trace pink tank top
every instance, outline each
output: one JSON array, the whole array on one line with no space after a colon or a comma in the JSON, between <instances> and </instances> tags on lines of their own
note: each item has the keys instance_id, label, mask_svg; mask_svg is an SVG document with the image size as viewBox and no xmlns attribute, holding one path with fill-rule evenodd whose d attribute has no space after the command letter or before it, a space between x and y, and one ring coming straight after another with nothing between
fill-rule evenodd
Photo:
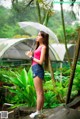
<instances>
[{"instance_id":1,"label":"pink tank top","mask_svg":"<svg viewBox=\"0 0 80 119\"><path fill-rule=\"evenodd\" d=\"M39 46L34 52L34 58L38 59L39 60L40 60L41 52L41 50L43 46ZM32 62L32 66L38 63L33 60Z\"/></svg>"}]
</instances>

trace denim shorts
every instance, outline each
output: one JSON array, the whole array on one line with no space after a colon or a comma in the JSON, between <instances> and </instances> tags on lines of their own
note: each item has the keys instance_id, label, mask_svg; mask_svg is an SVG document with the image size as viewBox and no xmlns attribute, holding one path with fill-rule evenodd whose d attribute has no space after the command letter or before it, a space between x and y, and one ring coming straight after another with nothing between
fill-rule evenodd
<instances>
[{"instance_id":1,"label":"denim shorts","mask_svg":"<svg viewBox=\"0 0 80 119\"><path fill-rule=\"evenodd\" d=\"M42 66L43 65L36 64L32 66L33 78L35 78L37 76L42 79L44 79L44 70Z\"/></svg>"}]
</instances>

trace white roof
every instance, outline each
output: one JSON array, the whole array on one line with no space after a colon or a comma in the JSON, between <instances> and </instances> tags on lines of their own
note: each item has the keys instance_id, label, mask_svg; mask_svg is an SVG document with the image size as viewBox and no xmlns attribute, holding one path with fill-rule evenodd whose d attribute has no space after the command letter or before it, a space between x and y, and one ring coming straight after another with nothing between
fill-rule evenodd
<instances>
[{"instance_id":1,"label":"white roof","mask_svg":"<svg viewBox=\"0 0 80 119\"><path fill-rule=\"evenodd\" d=\"M5 39L1 38L0 41L0 58L15 59L29 59L25 54L25 52L33 48L34 48L34 41L35 43L34 39L19 38L15 39L11 39L7 38L8 39L4 38ZM57 60L55 56L51 50L48 52L50 52L50 56L51 60L54 60L52 59Z\"/></svg>"},{"instance_id":2,"label":"white roof","mask_svg":"<svg viewBox=\"0 0 80 119\"><path fill-rule=\"evenodd\" d=\"M15 38L11 39L7 38L7 39L0 38L0 59L4 58L11 59L22 59L20 60L25 59L29 59L25 54L25 52L33 48L34 48L34 40L29 38L25 39L27 38L21 38L13 39ZM50 59L53 61L64 61L66 59L67 61L66 54L65 45L63 44L59 44L53 43L55 44L51 44L49 45L49 49ZM70 57L73 58L75 47L75 45L73 44L69 44L67 45L70 55ZM80 58L80 54L79 52L79 56Z\"/></svg>"},{"instance_id":3,"label":"white roof","mask_svg":"<svg viewBox=\"0 0 80 119\"><path fill-rule=\"evenodd\" d=\"M60 61L63 61L68 58L66 56L66 52L65 45L63 44L57 44L53 43L55 44L51 44L51 46L53 49L54 54L56 51L56 56L59 58L56 58ZM73 44L67 44L67 47L69 51L70 57L71 58L73 58L74 53L75 49L75 45Z\"/></svg>"},{"instance_id":4,"label":"white roof","mask_svg":"<svg viewBox=\"0 0 80 119\"><path fill-rule=\"evenodd\" d=\"M21 38L14 39L10 39L6 38L8 39L0 39L0 58L11 58L20 59L18 58L23 59L24 59L24 56L26 58L25 54L22 58L22 55L26 52L24 51L28 51L26 50L31 48L27 45L26 44L28 40L29 40L31 39ZM23 43L23 41L26 41L26 43ZM32 40L31 41L32 43Z\"/></svg>"}]
</instances>

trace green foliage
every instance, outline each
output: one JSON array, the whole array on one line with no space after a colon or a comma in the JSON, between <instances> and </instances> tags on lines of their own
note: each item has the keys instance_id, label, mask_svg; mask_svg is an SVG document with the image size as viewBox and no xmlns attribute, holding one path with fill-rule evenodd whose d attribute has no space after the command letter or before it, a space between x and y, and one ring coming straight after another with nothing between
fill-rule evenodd
<instances>
[{"instance_id":1,"label":"green foliage","mask_svg":"<svg viewBox=\"0 0 80 119\"><path fill-rule=\"evenodd\" d=\"M75 27L70 25L66 24L66 30L65 28L66 32L66 39L68 44L70 41L74 43L75 43L76 40L78 35ZM64 38L62 26L61 26L57 29L57 33L59 40L59 41L64 43Z\"/></svg>"},{"instance_id":2,"label":"green foliage","mask_svg":"<svg viewBox=\"0 0 80 119\"><path fill-rule=\"evenodd\" d=\"M9 9L3 8L5 7L0 6L0 19L1 17L0 22L0 30L4 25L4 24L8 22L9 16Z\"/></svg>"},{"instance_id":3,"label":"green foliage","mask_svg":"<svg viewBox=\"0 0 80 119\"><path fill-rule=\"evenodd\" d=\"M53 87L52 80L48 81L47 80L44 84L44 91L46 92L50 90L53 91Z\"/></svg>"},{"instance_id":4,"label":"green foliage","mask_svg":"<svg viewBox=\"0 0 80 119\"><path fill-rule=\"evenodd\" d=\"M6 98L6 102L13 103L15 108L16 107L23 105L27 105L28 107L31 106L35 106L36 100L36 96L34 86L32 75L32 72L30 68L30 70L26 72L26 70L22 68L22 70L20 67L20 70L15 68L16 69L10 69L9 72L7 71L7 75L6 73L6 71L2 71L1 70L0 75L1 76L3 76L3 75L1 75L2 74L6 74L6 75L4 75L4 81L5 79L7 83L13 84L13 86L7 86L5 87L9 89L9 93L7 97ZM55 82L52 82L50 74L51 73L45 72L45 80L43 86L44 90L44 94L45 98L44 108L52 108L56 107L65 103L67 92L69 82L70 72L71 72L69 68L65 68L61 69L57 69L54 73L55 78ZM78 62L76 69L75 77L73 85L72 95L71 93L72 98L78 94L78 90L80 90L80 66ZM62 76L60 76L60 74L62 71Z\"/></svg>"},{"instance_id":5,"label":"green foliage","mask_svg":"<svg viewBox=\"0 0 80 119\"><path fill-rule=\"evenodd\" d=\"M77 65L76 70L76 71L73 84L73 93L76 89L76 93L77 95L78 91L80 91L80 65Z\"/></svg>"},{"instance_id":6,"label":"green foliage","mask_svg":"<svg viewBox=\"0 0 80 119\"><path fill-rule=\"evenodd\" d=\"M72 92L71 92L71 97L74 98L74 96L78 95L78 92L80 91L80 62L77 62L76 70L74 75L74 79L73 79ZM70 75L72 75L70 74L71 73L71 69L70 68L63 68L63 70L62 70L62 81L64 82L64 87L65 85L68 86L69 83ZM58 81L61 81L59 80L60 79L58 75L59 75L59 71L57 71L58 72L58 75L55 76L58 77ZM55 74L56 74L56 71ZM65 84L65 83L67 83ZM66 84L67 84L67 85Z\"/></svg>"},{"instance_id":7,"label":"green foliage","mask_svg":"<svg viewBox=\"0 0 80 119\"><path fill-rule=\"evenodd\" d=\"M44 80L45 81L49 81L51 78L51 74L49 72L45 71Z\"/></svg>"},{"instance_id":8,"label":"green foliage","mask_svg":"<svg viewBox=\"0 0 80 119\"><path fill-rule=\"evenodd\" d=\"M59 102L57 99L55 94L53 93L55 92L53 92L49 90L50 91L45 92L44 97L45 95L45 99L44 108L53 108L59 106L60 103Z\"/></svg>"},{"instance_id":9,"label":"green foliage","mask_svg":"<svg viewBox=\"0 0 80 119\"><path fill-rule=\"evenodd\" d=\"M67 43L68 42L73 41L74 44L75 42L76 41L78 36L78 32L76 30L74 26L71 26L67 25L66 30Z\"/></svg>"},{"instance_id":10,"label":"green foliage","mask_svg":"<svg viewBox=\"0 0 80 119\"><path fill-rule=\"evenodd\" d=\"M60 82L64 83L69 79L70 71L69 67L65 66L67 67L64 66L63 68L57 68L57 69L54 73L55 80Z\"/></svg>"},{"instance_id":11,"label":"green foliage","mask_svg":"<svg viewBox=\"0 0 80 119\"><path fill-rule=\"evenodd\" d=\"M68 81L67 83L68 78L65 82L65 83L60 82L56 82L56 84L55 88L56 86L55 90L56 96L59 102L61 103L65 103L67 93Z\"/></svg>"},{"instance_id":12,"label":"green foliage","mask_svg":"<svg viewBox=\"0 0 80 119\"><path fill-rule=\"evenodd\" d=\"M13 76L10 76L4 75L4 77L9 79L9 81L15 86L11 87L7 86L5 87L8 88L11 93L10 93L9 97L13 96L12 95L14 96L10 99L8 98L9 103L12 103L19 106L20 103L24 105L26 104L28 106L34 106L35 105L35 101L36 97L35 92L33 80L32 75L32 71L30 67L30 71L29 69L28 74L24 68L21 73L16 72L16 73L11 71L11 72Z\"/></svg>"},{"instance_id":13,"label":"green foliage","mask_svg":"<svg viewBox=\"0 0 80 119\"><path fill-rule=\"evenodd\" d=\"M0 33L0 37L7 38L11 38L15 36L16 34L20 34L21 32L19 31L21 31L18 25L11 26L7 24L6 23L3 27L1 32Z\"/></svg>"},{"instance_id":14,"label":"green foliage","mask_svg":"<svg viewBox=\"0 0 80 119\"><path fill-rule=\"evenodd\" d=\"M50 107L54 107L56 103L56 107L57 106L60 104L65 103L66 96L68 83L68 80L67 80L64 82L57 81L53 83L51 79L50 81L46 81L44 84L45 98L45 107L49 106Z\"/></svg>"},{"instance_id":15,"label":"green foliage","mask_svg":"<svg viewBox=\"0 0 80 119\"><path fill-rule=\"evenodd\" d=\"M10 72L6 70L9 70L7 69L0 69L0 81L8 83L6 82L10 83L9 82L8 80L4 78L3 74L5 74L9 76L10 76Z\"/></svg>"},{"instance_id":16,"label":"green foliage","mask_svg":"<svg viewBox=\"0 0 80 119\"><path fill-rule=\"evenodd\" d=\"M35 106L36 98L34 86L32 76L31 70L27 71L29 72L27 73L24 68L21 72L21 69L20 71L16 69L18 71L15 71L15 68L12 72L10 69L9 74L5 75L4 74L5 80L9 81L7 82L13 84L12 88L11 86L7 86L5 87L9 89L8 97L7 95L6 100L6 102L12 103L14 104L14 108L22 105L33 106ZM49 79L50 75L50 73L46 72L44 85L43 88L44 86L44 93L45 99L44 108L52 108L57 106L65 102L66 88L67 86L66 81L63 83L59 82L61 81L56 81L56 84L51 81L53 80ZM5 73L4 71L3 74Z\"/></svg>"},{"instance_id":17,"label":"green foliage","mask_svg":"<svg viewBox=\"0 0 80 119\"><path fill-rule=\"evenodd\" d=\"M0 30L1 28L0 37L4 38L3 37L7 38L8 37L10 38L15 36L16 35L22 35L26 33L22 31L21 33L20 28L18 30L17 22L24 21L29 21L38 22L38 16L37 9L34 5L32 6L27 6L28 2L27 1L23 2L21 2L19 1L18 3L14 2L13 7L11 9L7 9L1 6L0 7ZM56 33L60 42L64 42L64 41L62 26L61 16L59 11L55 11L52 15L48 16L49 18L47 26L54 32ZM71 27L71 22L74 21L74 18L72 18L69 12L65 12L64 10L65 15L64 18L65 16L66 27L69 30L66 30L67 34L67 41L71 40L71 39L75 40L76 39L76 35L74 27L73 28L69 28ZM42 21L45 21L42 19L44 19L46 12L47 11L43 9L45 8L41 8L41 13ZM67 25L70 24L70 27ZM73 30L73 34L72 32Z\"/></svg>"},{"instance_id":18,"label":"green foliage","mask_svg":"<svg viewBox=\"0 0 80 119\"><path fill-rule=\"evenodd\" d=\"M59 39L59 42L64 42L64 36L62 26L61 24L57 30L57 35Z\"/></svg>"},{"instance_id":19,"label":"green foliage","mask_svg":"<svg viewBox=\"0 0 80 119\"><path fill-rule=\"evenodd\" d=\"M59 11L55 11L53 15L53 17L52 15L49 19L48 25L47 25L53 32L57 34L58 29L61 25L62 21L61 23L61 16ZM59 37L58 36L58 38L59 38Z\"/></svg>"}]
</instances>

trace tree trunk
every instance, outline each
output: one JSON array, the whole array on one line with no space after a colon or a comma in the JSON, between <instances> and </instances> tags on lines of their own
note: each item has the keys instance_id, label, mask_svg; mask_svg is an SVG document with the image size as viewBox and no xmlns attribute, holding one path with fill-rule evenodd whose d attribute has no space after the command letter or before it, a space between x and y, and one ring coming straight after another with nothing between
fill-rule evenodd
<instances>
[{"instance_id":1,"label":"tree trunk","mask_svg":"<svg viewBox=\"0 0 80 119\"><path fill-rule=\"evenodd\" d=\"M41 18L40 7L38 1L36 1L36 3L38 14L38 20L40 24L41 22Z\"/></svg>"},{"instance_id":2,"label":"tree trunk","mask_svg":"<svg viewBox=\"0 0 80 119\"><path fill-rule=\"evenodd\" d=\"M73 81L75 74L76 66L79 54L80 44L80 28L78 31L78 40L76 45L76 49L74 57L73 62L72 68L70 76L70 81L68 89L67 97L66 104L68 104L70 100L70 98L72 87Z\"/></svg>"},{"instance_id":3,"label":"tree trunk","mask_svg":"<svg viewBox=\"0 0 80 119\"><path fill-rule=\"evenodd\" d=\"M50 57L49 59L49 68L51 75L51 76L52 81L56 81L54 79L54 72L51 64Z\"/></svg>"},{"instance_id":4,"label":"tree trunk","mask_svg":"<svg viewBox=\"0 0 80 119\"><path fill-rule=\"evenodd\" d=\"M64 36L65 47L68 60L68 61L71 67L71 63L69 54L67 46L66 37L65 27L64 18L63 10L63 6L62 3L63 5L63 0L60 0L61 10L62 23Z\"/></svg>"}]
</instances>

